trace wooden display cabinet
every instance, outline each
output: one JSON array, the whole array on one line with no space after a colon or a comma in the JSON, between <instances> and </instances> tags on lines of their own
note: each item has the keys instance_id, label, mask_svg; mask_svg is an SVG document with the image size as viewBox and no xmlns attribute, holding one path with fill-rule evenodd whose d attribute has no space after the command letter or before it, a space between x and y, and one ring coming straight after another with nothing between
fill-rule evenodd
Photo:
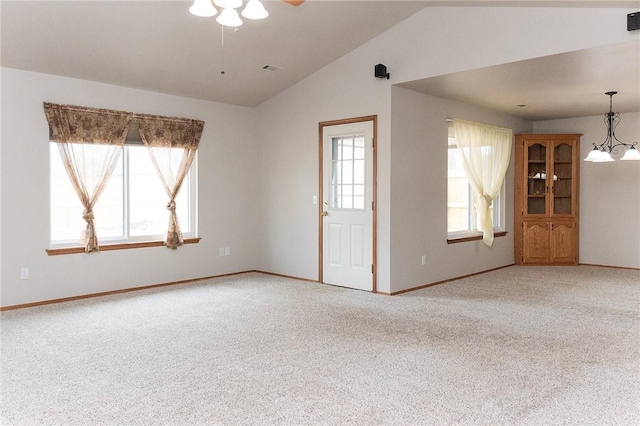
<instances>
[{"instance_id":1,"label":"wooden display cabinet","mask_svg":"<svg viewBox=\"0 0 640 426\"><path fill-rule=\"evenodd\" d=\"M579 148L580 134L518 134L516 138L516 144L514 254L516 264L578 264L578 226Z\"/></svg>"}]
</instances>

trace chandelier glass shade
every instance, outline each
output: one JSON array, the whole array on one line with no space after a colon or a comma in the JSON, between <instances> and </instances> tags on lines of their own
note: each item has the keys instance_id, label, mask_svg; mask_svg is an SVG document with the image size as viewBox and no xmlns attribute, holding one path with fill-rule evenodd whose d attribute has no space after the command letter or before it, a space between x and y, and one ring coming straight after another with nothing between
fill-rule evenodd
<instances>
[{"instance_id":1,"label":"chandelier glass shade","mask_svg":"<svg viewBox=\"0 0 640 426\"><path fill-rule=\"evenodd\" d=\"M241 26L243 22L239 15L237 10L243 6L243 0L214 0L212 5L212 0L194 0L193 4L189 9L190 13L197 16L206 17L214 16L219 12L214 5L223 10L215 20L220 24L224 26L235 27ZM260 0L249 0L241 13L244 18L257 20L266 18L269 15Z\"/></svg>"},{"instance_id":2,"label":"chandelier glass shade","mask_svg":"<svg viewBox=\"0 0 640 426\"><path fill-rule=\"evenodd\" d=\"M610 97L610 109L608 113L605 113L605 124L607 128L607 134L605 140L600 144L593 144L593 149L584 160L590 162L611 162L615 161L611 154L617 152L617 148L621 147L627 150L621 159L626 161L630 160L635 161L640 161L640 153L635 147L638 142L630 143L625 143L619 140L615 134L615 130L620 120L620 114L612 111L612 96L618 93L613 91L605 93Z\"/></svg>"}]
</instances>

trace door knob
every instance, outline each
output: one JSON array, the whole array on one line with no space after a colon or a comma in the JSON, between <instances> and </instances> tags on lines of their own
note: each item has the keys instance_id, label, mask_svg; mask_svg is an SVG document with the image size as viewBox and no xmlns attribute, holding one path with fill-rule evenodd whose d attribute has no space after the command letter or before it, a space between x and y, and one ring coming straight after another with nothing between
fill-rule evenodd
<instances>
[{"instance_id":1,"label":"door knob","mask_svg":"<svg viewBox=\"0 0 640 426\"><path fill-rule=\"evenodd\" d=\"M323 216L328 216L329 214L329 212L325 211L324 211L320 214Z\"/></svg>"}]
</instances>

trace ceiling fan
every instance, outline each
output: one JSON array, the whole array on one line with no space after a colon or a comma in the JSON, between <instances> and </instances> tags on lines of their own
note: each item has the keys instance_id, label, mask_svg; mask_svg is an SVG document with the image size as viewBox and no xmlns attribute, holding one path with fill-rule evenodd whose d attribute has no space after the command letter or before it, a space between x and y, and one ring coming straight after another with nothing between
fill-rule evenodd
<instances>
[{"instance_id":1,"label":"ceiling fan","mask_svg":"<svg viewBox=\"0 0 640 426\"><path fill-rule=\"evenodd\" d=\"M191 14L202 17L211 17L218 14L218 10L214 5L221 9L220 15L215 19L220 25L231 27L238 27L242 25L242 21L236 9L243 7L243 0L195 0L189 10ZM264 19L269 15L260 0L249 0L241 13L244 18L253 19ZM293 6L299 6L306 0L283 0L284 2Z\"/></svg>"}]
</instances>

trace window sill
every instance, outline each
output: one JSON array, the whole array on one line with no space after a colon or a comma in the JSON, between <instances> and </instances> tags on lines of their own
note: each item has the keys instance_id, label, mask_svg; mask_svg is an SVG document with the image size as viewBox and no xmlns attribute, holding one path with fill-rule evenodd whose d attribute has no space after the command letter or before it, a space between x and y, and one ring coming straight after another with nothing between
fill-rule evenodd
<instances>
[{"instance_id":1,"label":"window sill","mask_svg":"<svg viewBox=\"0 0 640 426\"><path fill-rule=\"evenodd\" d=\"M150 241L148 242L143 242L125 243L101 245L98 251L104 251L119 250L139 248L154 247L165 246L164 241ZM85 247L67 247L65 248L61 248L47 249L46 251L49 256L70 254L85 253ZM184 244L197 244L202 238L197 237L195 238L184 238Z\"/></svg>"},{"instance_id":2,"label":"window sill","mask_svg":"<svg viewBox=\"0 0 640 426\"><path fill-rule=\"evenodd\" d=\"M479 233L480 234L467 234L469 235L453 238L447 238L447 244L453 244L465 242L482 240L483 235ZM494 238L498 237L502 237L507 235L507 231L494 231Z\"/></svg>"}]
</instances>

